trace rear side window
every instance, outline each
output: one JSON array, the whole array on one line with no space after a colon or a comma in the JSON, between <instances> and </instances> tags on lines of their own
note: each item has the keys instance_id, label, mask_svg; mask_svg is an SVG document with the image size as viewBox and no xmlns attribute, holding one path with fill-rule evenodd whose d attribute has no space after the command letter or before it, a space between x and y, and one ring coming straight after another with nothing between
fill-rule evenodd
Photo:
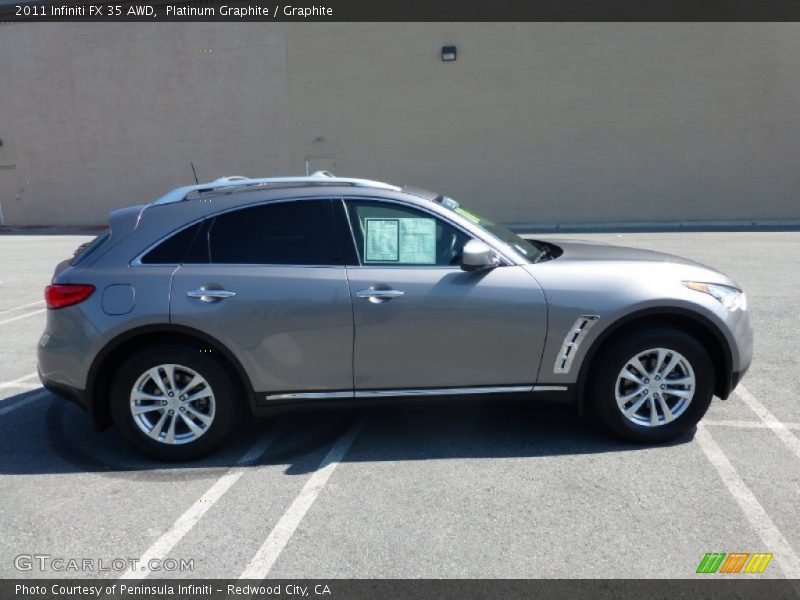
<instances>
[{"instance_id":1,"label":"rear side window","mask_svg":"<svg viewBox=\"0 0 800 600\"><path fill-rule=\"evenodd\" d=\"M273 203L246 208L223 214L215 218L201 233L184 261L188 263L302 265L323 265L342 264L331 204L329 200L302 200L290 202Z\"/></svg>"},{"instance_id":2,"label":"rear side window","mask_svg":"<svg viewBox=\"0 0 800 600\"><path fill-rule=\"evenodd\" d=\"M189 247L203 224L199 223L182 230L171 236L143 256L141 260L142 264L179 264L183 261Z\"/></svg>"}]
</instances>

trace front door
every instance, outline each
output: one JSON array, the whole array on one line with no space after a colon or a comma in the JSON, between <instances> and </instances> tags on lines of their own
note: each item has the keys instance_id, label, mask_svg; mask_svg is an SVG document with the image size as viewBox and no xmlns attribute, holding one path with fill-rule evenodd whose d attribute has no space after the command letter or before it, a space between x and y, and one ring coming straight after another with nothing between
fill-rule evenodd
<instances>
[{"instance_id":1,"label":"front door","mask_svg":"<svg viewBox=\"0 0 800 600\"><path fill-rule=\"evenodd\" d=\"M531 386L535 383L546 332L547 315L544 295L535 279L521 266L509 265L477 272L465 272L460 269L461 248L471 238L468 234L434 214L406 204L376 200L347 200L345 205L359 264L348 268L355 327L353 362L355 390L425 390L429 388L460 388L494 386Z\"/></svg>"}]
</instances>

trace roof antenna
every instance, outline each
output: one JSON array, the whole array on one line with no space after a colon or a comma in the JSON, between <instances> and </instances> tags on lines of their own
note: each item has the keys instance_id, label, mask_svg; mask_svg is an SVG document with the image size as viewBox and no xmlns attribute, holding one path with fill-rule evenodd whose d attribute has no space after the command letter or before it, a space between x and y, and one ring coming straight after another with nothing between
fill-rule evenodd
<instances>
[{"instance_id":1,"label":"roof antenna","mask_svg":"<svg viewBox=\"0 0 800 600\"><path fill-rule=\"evenodd\" d=\"M199 183L194 165L192 164L194 163L190 161L190 165L192 169L196 184L199 185Z\"/></svg>"}]
</instances>

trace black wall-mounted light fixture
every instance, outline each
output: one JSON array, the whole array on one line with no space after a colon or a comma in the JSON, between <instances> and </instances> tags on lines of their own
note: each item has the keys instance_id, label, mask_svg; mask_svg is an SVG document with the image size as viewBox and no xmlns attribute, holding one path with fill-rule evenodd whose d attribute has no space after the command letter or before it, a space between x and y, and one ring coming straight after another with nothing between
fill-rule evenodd
<instances>
[{"instance_id":1,"label":"black wall-mounted light fixture","mask_svg":"<svg viewBox=\"0 0 800 600\"><path fill-rule=\"evenodd\" d=\"M450 45L448 46L443 46L441 50L441 61L455 61L457 58L457 49L455 45Z\"/></svg>"}]
</instances>

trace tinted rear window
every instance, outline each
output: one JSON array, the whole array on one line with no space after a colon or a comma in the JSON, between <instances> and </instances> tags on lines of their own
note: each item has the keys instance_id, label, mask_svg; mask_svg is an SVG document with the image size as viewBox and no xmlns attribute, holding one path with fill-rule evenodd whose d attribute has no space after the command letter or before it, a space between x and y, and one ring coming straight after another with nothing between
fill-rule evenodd
<instances>
[{"instance_id":1,"label":"tinted rear window","mask_svg":"<svg viewBox=\"0 0 800 600\"><path fill-rule=\"evenodd\" d=\"M202 224L199 223L182 230L171 236L147 253L140 261L144 264L180 264L184 259L186 253Z\"/></svg>"},{"instance_id":2,"label":"tinted rear window","mask_svg":"<svg viewBox=\"0 0 800 600\"><path fill-rule=\"evenodd\" d=\"M334 224L332 204L327 200L303 200L289 202L273 203L241 209L218 216L201 233L183 262L190 263L304 265L327 265L343 263Z\"/></svg>"}]
</instances>

